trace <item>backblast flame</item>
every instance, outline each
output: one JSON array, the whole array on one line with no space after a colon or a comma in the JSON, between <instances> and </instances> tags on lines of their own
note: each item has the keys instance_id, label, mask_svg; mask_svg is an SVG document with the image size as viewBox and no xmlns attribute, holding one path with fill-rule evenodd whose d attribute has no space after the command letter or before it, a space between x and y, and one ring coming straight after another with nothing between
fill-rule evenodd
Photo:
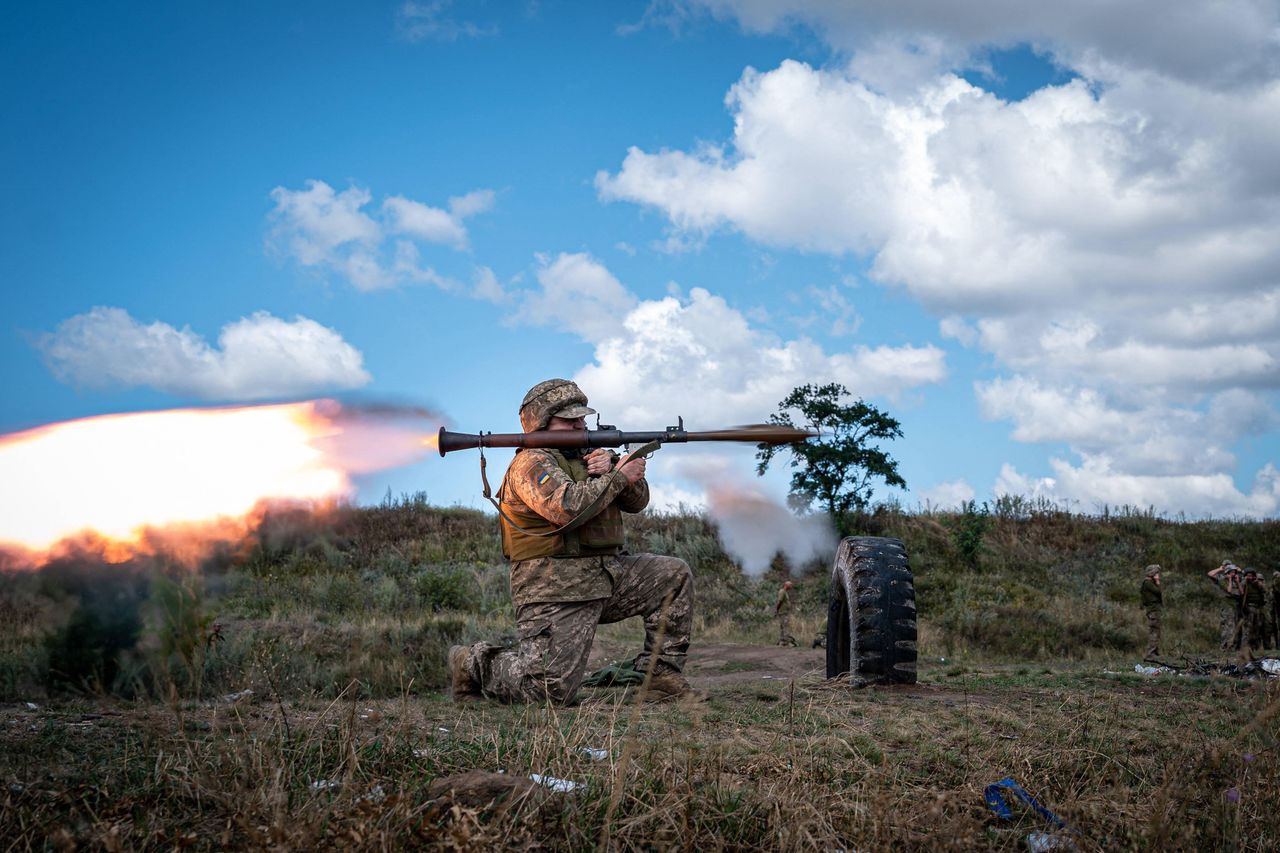
<instances>
[{"instance_id":1,"label":"backblast flame","mask_svg":"<svg viewBox=\"0 0 1280 853\"><path fill-rule=\"evenodd\" d=\"M351 494L351 475L406 464L427 455L420 442L424 429L421 410L353 409L327 399L295 403L210 409L188 409L103 416L49 425L0 438L0 543L38 554L49 551L58 542L73 537L101 540L103 554L125 555L151 530L235 527L264 501L281 500L322 504Z\"/></svg>"}]
</instances>

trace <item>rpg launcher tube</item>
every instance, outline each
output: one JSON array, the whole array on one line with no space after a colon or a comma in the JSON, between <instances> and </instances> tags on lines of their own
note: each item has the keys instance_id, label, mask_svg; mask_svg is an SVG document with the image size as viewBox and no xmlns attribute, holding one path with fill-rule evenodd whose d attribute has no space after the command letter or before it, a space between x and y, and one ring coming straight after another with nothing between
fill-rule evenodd
<instances>
[{"instance_id":1,"label":"rpg launcher tube","mask_svg":"<svg viewBox=\"0 0 1280 853\"><path fill-rule=\"evenodd\" d=\"M639 445L651 442L666 443L679 443L699 441L725 441L772 445L804 441L818 433L789 427L766 424L758 424L711 431L686 431L683 426L669 427L662 431L646 431L632 432L613 429L581 430L548 430L508 434L488 433L471 434L451 432L442 427L438 434L438 447L441 457L452 451L482 447L501 448L533 448L556 449L585 448L616 448L625 445Z\"/></svg>"}]
</instances>

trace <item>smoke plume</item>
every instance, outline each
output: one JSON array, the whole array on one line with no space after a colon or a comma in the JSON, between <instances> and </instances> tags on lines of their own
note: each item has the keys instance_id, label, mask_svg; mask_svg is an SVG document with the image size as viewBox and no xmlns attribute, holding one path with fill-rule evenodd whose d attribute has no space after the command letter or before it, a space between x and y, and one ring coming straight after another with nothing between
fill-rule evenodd
<instances>
[{"instance_id":1,"label":"smoke plume","mask_svg":"<svg viewBox=\"0 0 1280 853\"><path fill-rule=\"evenodd\" d=\"M683 462L679 465L680 474L700 484L706 493L708 514L717 531L723 548L749 575L762 575L777 554L783 555L793 567L800 567L817 558L822 558L834 551L837 536L826 515L798 516L765 492L760 482L747 480L723 459L710 456Z\"/></svg>"}]
</instances>

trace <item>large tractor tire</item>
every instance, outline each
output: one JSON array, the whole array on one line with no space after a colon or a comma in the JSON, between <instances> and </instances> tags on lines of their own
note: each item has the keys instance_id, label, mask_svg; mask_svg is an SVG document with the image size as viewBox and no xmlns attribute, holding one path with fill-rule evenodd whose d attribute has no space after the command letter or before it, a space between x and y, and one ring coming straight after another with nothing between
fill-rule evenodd
<instances>
[{"instance_id":1,"label":"large tractor tire","mask_svg":"<svg viewBox=\"0 0 1280 853\"><path fill-rule=\"evenodd\" d=\"M875 684L912 684L916 682L917 632L914 586L905 548L900 540L880 537L846 537L838 547L831 579L827 629L827 678L844 677L857 687Z\"/></svg>"}]
</instances>

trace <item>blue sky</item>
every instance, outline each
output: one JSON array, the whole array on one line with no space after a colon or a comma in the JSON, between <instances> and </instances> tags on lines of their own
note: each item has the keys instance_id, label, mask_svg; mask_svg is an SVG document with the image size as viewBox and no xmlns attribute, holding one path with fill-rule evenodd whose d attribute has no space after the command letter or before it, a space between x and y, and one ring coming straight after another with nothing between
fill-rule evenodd
<instances>
[{"instance_id":1,"label":"blue sky","mask_svg":"<svg viewBox=\"0 0 1280 853\"><path fill-rule=\"evenodd\" d=\"M729 0L643 3L265 3L251 12L209 3L11 10L0 53L6 187L0 218L2 432L98 413L330 395L431 405L462 430L517 430L515 408L527 387L548 376L576 376L607 420L632 429L660 428L682 414L691 428L764 420L795 383L838 381L900 418L906 436L891 447L912 490L898 499L946 505L1008 492L1049 497L1085 511L1127 503L1173 514L1275 516L1279 507L1277 385L1280 375L1280 52L1276 4L1238 0L1166 14L1156 2L1076 2L1038 13L993 0L956 13L944 0L889 4ZM359 498L423 489L434 503L480 505L475 459L463 454L365 478ZM665 450L651 469L660 501L699 500L709 477L750 479L751 452Z\"/></svg>"}]
</instances>

